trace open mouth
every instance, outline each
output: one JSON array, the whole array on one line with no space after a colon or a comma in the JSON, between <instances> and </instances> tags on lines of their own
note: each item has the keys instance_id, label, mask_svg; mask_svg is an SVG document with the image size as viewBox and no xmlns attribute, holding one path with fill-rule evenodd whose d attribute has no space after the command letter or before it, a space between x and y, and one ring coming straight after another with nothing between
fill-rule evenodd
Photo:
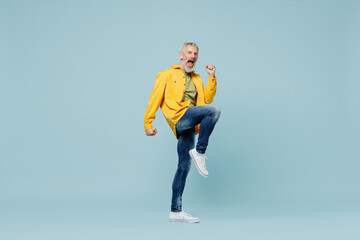
<instances>
[{"instance_id":1,"label":"open mouth","mask_svg":"<svg viewBox=\"0 0 360 240\"><path fill-rule=\"evenodd\" d=\"M192 67L193 66L195 62L192 60L188 60L187 63L188 66Z\"/></svg>"}]
</instances>

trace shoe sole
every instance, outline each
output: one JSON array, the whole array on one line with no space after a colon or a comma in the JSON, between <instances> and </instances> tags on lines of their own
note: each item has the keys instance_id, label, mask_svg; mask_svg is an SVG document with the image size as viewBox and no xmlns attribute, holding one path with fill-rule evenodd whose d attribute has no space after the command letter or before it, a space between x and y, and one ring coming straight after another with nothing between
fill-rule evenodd
<instances>
[{"instance_id":1,"label":"shoe sole","mask_svg":"<svg viewBox=\"0 0 360 240\"><path fill-rule=\"evenodd\" d=\"M194 164L196 167L200 175L206 178L207 177L209 176L207 175L206 175L202 172L201 171L198 165L197 166L197 162L196 162L191 150L190 149L189 153L194 163Z\"/></svg>"},{"instance_id":2,"label":"shoe sole","mask_svg":"<svg viewBox=\"0 0 360 240\"><path fill-rule=\"evenodd\" d=\"M191 223L198 223L201 221L199 220L192 220L194 221L189 220L177 219L169 219L169 222L176 222Z\"/></svg>"}]
</instances>

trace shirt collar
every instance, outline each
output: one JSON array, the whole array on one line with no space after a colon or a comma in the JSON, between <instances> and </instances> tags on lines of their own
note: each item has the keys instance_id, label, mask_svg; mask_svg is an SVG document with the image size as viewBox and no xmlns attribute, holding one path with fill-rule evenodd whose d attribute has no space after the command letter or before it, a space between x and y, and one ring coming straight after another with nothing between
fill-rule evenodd
<instances>
[{"instance_id":1,"label":"shirt collar","mask_svg":"<svg viewBox=\"0 0 360 240\"><path fill-rule=\"evenodd\" d=\"M174 69L181 69L179 65L177 64L173 64L172 67Z\"/></svg>"},{"instance_id":2,"label":"shirt collar","mask_svg":"<svg viewBox=\"0 0 360 240\"><path fill-rule=\"evenodd\" d=\"M173 64L172 67L174 69L178 69L182 70L178 64ZM191 74L193 75L195 72L194 70Z\"/></svg>"}]
</instances>

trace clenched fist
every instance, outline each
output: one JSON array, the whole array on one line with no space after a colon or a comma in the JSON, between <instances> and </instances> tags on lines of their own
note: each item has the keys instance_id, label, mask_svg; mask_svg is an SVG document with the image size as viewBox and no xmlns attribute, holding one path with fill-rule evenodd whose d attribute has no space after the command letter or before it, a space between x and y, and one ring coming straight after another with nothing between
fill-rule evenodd
<instances>
[{"instance_id":1,"label":"clenched fist","mask_svg":"<svg viewBox=\"0 0 360 240\"><path fill-rule=\"evenodd\" d=\"M214 65L206 65L206 68L205 66L206 71L209 75L211 77L215 77L215 69L216 69Z\"/></svg>"},{"instance_id":2,"label":"clenched fist","mask_svg":"<svg viewBox=\"0 0 360 240\"><path fill-rule=\"evenodd\" d=\"M145 130L145 132L147 136L152 136L156 135L157 131L156 128L152 128Z\"/></svg>"}]
</instances>

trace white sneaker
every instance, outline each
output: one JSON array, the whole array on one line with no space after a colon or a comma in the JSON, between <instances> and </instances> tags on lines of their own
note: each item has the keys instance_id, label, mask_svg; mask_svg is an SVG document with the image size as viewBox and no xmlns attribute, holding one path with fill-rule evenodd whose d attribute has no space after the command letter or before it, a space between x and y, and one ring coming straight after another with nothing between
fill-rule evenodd
<instances>
[{"instance_id":1,"label":"white sneaker","mask_svg":"<svg viewBox=\"0 0 360 240\"><path fill-rule=\"evenodd\" d=\"M200 219L198 218L196 218L189 214L183 211L179 212L170 212L169 217L169 221L172 222L181 222L192 223L196 223L200 222Z\"/></svg>"},{"instance_id":2,"label":"white sneaker","mask_svg":"<svg viewBox=\"0 0 360 240\"><path fill-rule=\"evenodd\" d=\"M189 153L194 162L197 169L201 176L202 175L204 177L208 177L208 173L205 162L206 158L205 154L201 154L197 152L195 148L191 150L190 149Z\"/></svg>"}]
</instances>

